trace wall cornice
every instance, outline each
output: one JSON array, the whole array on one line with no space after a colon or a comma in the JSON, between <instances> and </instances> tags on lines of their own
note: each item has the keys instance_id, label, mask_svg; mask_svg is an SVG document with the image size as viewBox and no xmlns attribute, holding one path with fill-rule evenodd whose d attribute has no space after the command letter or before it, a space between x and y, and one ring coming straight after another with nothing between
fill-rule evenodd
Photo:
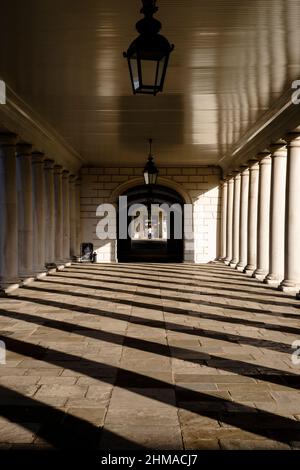
<instances>
[{"instance_id":1,"label":"wall cornice","mask_svg":"<svg viewBox=\"0 0 300 470\"><path fill-rule=\"evenodd\" d=\"M43 152L47 157L53 159L64 167L76 172L85 162L84 158L69 145L58 132L26 103L10 88L6 85L6 104L0 106L0 125L3 130L8 130L17 134L20 140L27 142L32 144L34 150Z\"/></svg>"}]
</instances>

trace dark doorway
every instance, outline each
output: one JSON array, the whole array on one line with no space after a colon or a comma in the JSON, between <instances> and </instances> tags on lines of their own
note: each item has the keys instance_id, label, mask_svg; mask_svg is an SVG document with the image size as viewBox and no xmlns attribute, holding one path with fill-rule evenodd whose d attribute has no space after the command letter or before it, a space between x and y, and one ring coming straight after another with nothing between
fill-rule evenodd
<instances>
[{"instance_id":1,"label":"dark doorway","mask_svg":"<svg viewBox=\"0 0 300 470\"><path fill-rule=\"evenodd\" d=\"M119 229L118 232L118 245L117 250L119 262L174 262L178 263L183 261L183 236L179 239L175 238L174 222L175 218L173 211L170 211L170 215L161 211L159 216L145 217L140 232L124 240L119 238ZM128 208L135 204L142 204L150 209L148 214L151 213L150 208L151 204L165 204L169 207L175 204L180 206L180 213L182 228L182 234L184 233L183 218L183 208L184 202L181 196L174 190L160 185L156 185L150 189L145 185L140 185L126 191L122 196L127 196ZM127 228L134 218L127 215Z\"/></svg>"}]
</instances>

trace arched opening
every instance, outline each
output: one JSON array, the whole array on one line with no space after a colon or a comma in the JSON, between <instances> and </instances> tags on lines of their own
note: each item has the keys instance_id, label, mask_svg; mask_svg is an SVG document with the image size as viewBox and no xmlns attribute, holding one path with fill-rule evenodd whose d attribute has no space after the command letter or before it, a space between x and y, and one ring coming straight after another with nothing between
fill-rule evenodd
<instances>
[{"instance_id":1,"label":"arched opening","mask_svg":"<svg viewBox=\"0 0 300 470\"><path fill-rule=\"evenodd\" d=\"M156 185L150 189L145 185L139 185L125 191L122 195L127 197L127 238L125 239L120 239L120 231L118 226L118 233L117 256L119 262L183 262L183 243L184 223L183 212L184 200L175 190L161 185ZM148 211L142 213L138 211L135 216L130 215L132 206L138 204L143 204ZM159 211L153 211L153 205L159 205ZM178 231L178 223L180 219L180 226ZM131 227L131 232L128 228Z\"/></svg>"}]
</instances>

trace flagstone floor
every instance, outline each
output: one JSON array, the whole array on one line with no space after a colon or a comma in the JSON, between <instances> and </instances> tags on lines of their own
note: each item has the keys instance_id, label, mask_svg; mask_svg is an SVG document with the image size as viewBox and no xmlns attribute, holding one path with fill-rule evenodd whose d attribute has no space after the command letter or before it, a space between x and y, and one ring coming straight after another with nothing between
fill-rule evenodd
<instances>
[{"instance_id":1,"label":"flagstone floor","mask_svg":"<svg viewBox=\"0 0 300 470\"><path fill-rule=\"evenodd\" d=\"M109 264L103 265L77 264L33 283L0 300L0 338L6 346L6 364L0 364L0 448L57 448L132 449L142 448L165 449L300 449L300 366L292 363L292 343L300 338L300 302L220 263L206 265L172 264Z\"/></svg>"}]
</instances>

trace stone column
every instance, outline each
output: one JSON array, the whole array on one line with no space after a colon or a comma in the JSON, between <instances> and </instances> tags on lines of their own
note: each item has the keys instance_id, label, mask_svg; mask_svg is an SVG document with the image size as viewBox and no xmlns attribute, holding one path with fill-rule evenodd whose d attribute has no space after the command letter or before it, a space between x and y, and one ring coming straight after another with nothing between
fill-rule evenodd
<instances>
[{"instance_id":1,"label":"stone column","mask_svg":"<svg viewBox=\"0 0 300 470\"><path fill-rule=\"evenodd\" d=\"M228 178L227 197L227 215L226 219L227 223L226 230L226 256L225 261L224 259L225 264L229 265L232 258L232 246L233 224L233 207L234 185L234 181L232 177L231 176L229 180Z\"/></svg>"},{"instance_id":2,"label":"stone column","mask_svg":"<svg viewBox=\"0 0 300 470\"><path fill-rule=\"evenodd\" d=\"M221 209L221 235L220 239L221 245L220 256L220 260L224 260L226 257L226 230L227 208L227 188L228 184L226 180L222 180L221 183L222 204Z\"/></svg>"},{"instance_id":3,"label":"stone column","mask_svg":"<svg viewBox=\"0 0 300 470\"><path fill-rule=\"evenodd\" d=\"M33 193L32 170L32 160L31 156L32 148L31 144L19 144L17 147L17 183L18 205L18 256L19 276L24 286L34 280L35 275L33 263Z\"/></svg>"},{"instance_id":4,"label":"stone column","mask_svg":"<svg viewBox=\"0 0 300 470\"><path fill-rule=\"evenodd\" d=\"M47 273L45 265L45 208L45 193L44 170L44 154L40 152L32 152L32 159L33 183L33 261L34 271L37 278L44 277Z\"/></svg>"},{"instance_id":5,"label":"stone column","mask_svg":"<svg viewBox=\"0 0 300 470\"><path fill-rule=\"evenodd\" d=\"M19 286L18 269L18 228L17 205L16 167L16 149L17 135L10 133L2 133L0 136L0 293L4 294L10 292Z\"/></svg>"},{"instance_id":6,"label":"stone column","mask_svg":"<svg viewBox=\"0 0 300 470\"><path fill-rule=\"evenodd\" d=\"M63 168L57 164L54 168L54 178L55 200L55 262L58 270L64 269L63 252L63 205L62 182L62 174Z\"/></svg>"},{"instance_id":7,"label":"stone column","mask_svg":"<svg viewBox=\"0 0 300 470\"><path fill-rule=\"evenodd\" d=\"M77 178L75 185L76 199L76 257L77 261L79 261L81 256L81 241L82 243L81 236L81 202L80 198L81 190L81 179Z\"/></svg>"},{"instance_id":8,"label":"stone column","mask_svg":"<svg viewBox=\"0 0 300 470\"><path fill-rule=\"evenodd\" d=\"M287 158L286 200L285 233L285 268L284 279L280 286L280 290L290 292L294 292L298 290L300 286L300 218L299 214L300 206L300 186L299 182L300 168L300 132L294 132L287 135L285 139L288 143L287 147L288 151Z\"/></svg>"},{"instance_id":9,"label":"stone column","mask_svg":"<svg viewBox=\"0 0 300 470\"><path fill-rule=\"evenodd\" d=\"M240 226L239 228L240 222L240 197L241 177L239 171L234 177L234 191L233 214L233 243L232 252L233 256L230 262L230 266L235 268L239 260L239 232Z\"/></svg>"},{"instance_id":10,"label":"stone column","mask_svg":"<svg viewBox=\"0 0 300 470\"><path fill-rule=\"evenodd\" d=\"M76 176L71 175L70 178L70 253L72 261L77 259L76 254L77 239L76 234L76 185L75 187L76 181Z\"/></svg>"},{"instance_id":11,"label":"stone column","mask_svg":"<svg viewBox=\"0 0 300 470\"><path fill-rule=\"evenodd\" d=\"M249 188L249 171L248 167L243 169L241 173L241 184L240 207L240 219L239 242L239 261L236 267L238 271L243 271L247 264L247 257L248 235L248 210Z\"/></svg>"},{"instance_id":12,"label":"stone column","mask_svg":"<svg viewBox=\"0 0 300 470\"><path fill-rule=\"evenodd\" d=\"M252 275L256 268L257 260L257 229L258 207L258 198L259 176L259 165L256 159L249 162L249 189L248 212L248 235L247 260L247 264L244 271L247 275Z\"/></svg>"},{"instance_id":13,"label":"stone column","mask_svg":"<svg viewBox=\"0 0 300 470\"><path fill-rule=\"evenodd\" d=\"M55 222L55 200L54 177L54 160L47 159L44 166L45 176L46 205L46 231L45 235L46 239L46 252L45 256L46 264L47 269L51 272L53 272L56 270L55 257L55 229L56 231Z\"/></svg>"},{"instance_id":14,"label":"stone column","mask_svg":"<svg viewBox=\"0 0 300 470\"><path fill-rule=\"evenodd\" d=\"M270 227L270 207L271 185L271 162L272 162L269 151L259 155L260 160L259 163L259 183L258 206L258 217L257 240L257 267L252 276L258 279L263 280L269 272L269 249Z\"/></svg>"},{"instance_id":15,"label":"stone column","mask_svg":"<svg viewBox=\"0 0 300 470\"><path fill-rule=\"evenodd\" d=\"M65 266L69 266L71 264L70 261L70 200L69 177L69 171L64 170L62 176L62 182L63 204L63 257Z\"/></svg>"},{"instance_id":16,"label":"stone column","mask_svg":"<svg viewBox=\"0 0 300 470\"><path fill-rule=\"evenodd\" d=\"M271 145L272 157L271 193L270 222L270 264L269 273L263 282L277 287L284 277L284 252L285 248L284 244L285 232L285 205L286 175L287 152L285 141L277 144Z\"/></svg>"}]
</instances>

